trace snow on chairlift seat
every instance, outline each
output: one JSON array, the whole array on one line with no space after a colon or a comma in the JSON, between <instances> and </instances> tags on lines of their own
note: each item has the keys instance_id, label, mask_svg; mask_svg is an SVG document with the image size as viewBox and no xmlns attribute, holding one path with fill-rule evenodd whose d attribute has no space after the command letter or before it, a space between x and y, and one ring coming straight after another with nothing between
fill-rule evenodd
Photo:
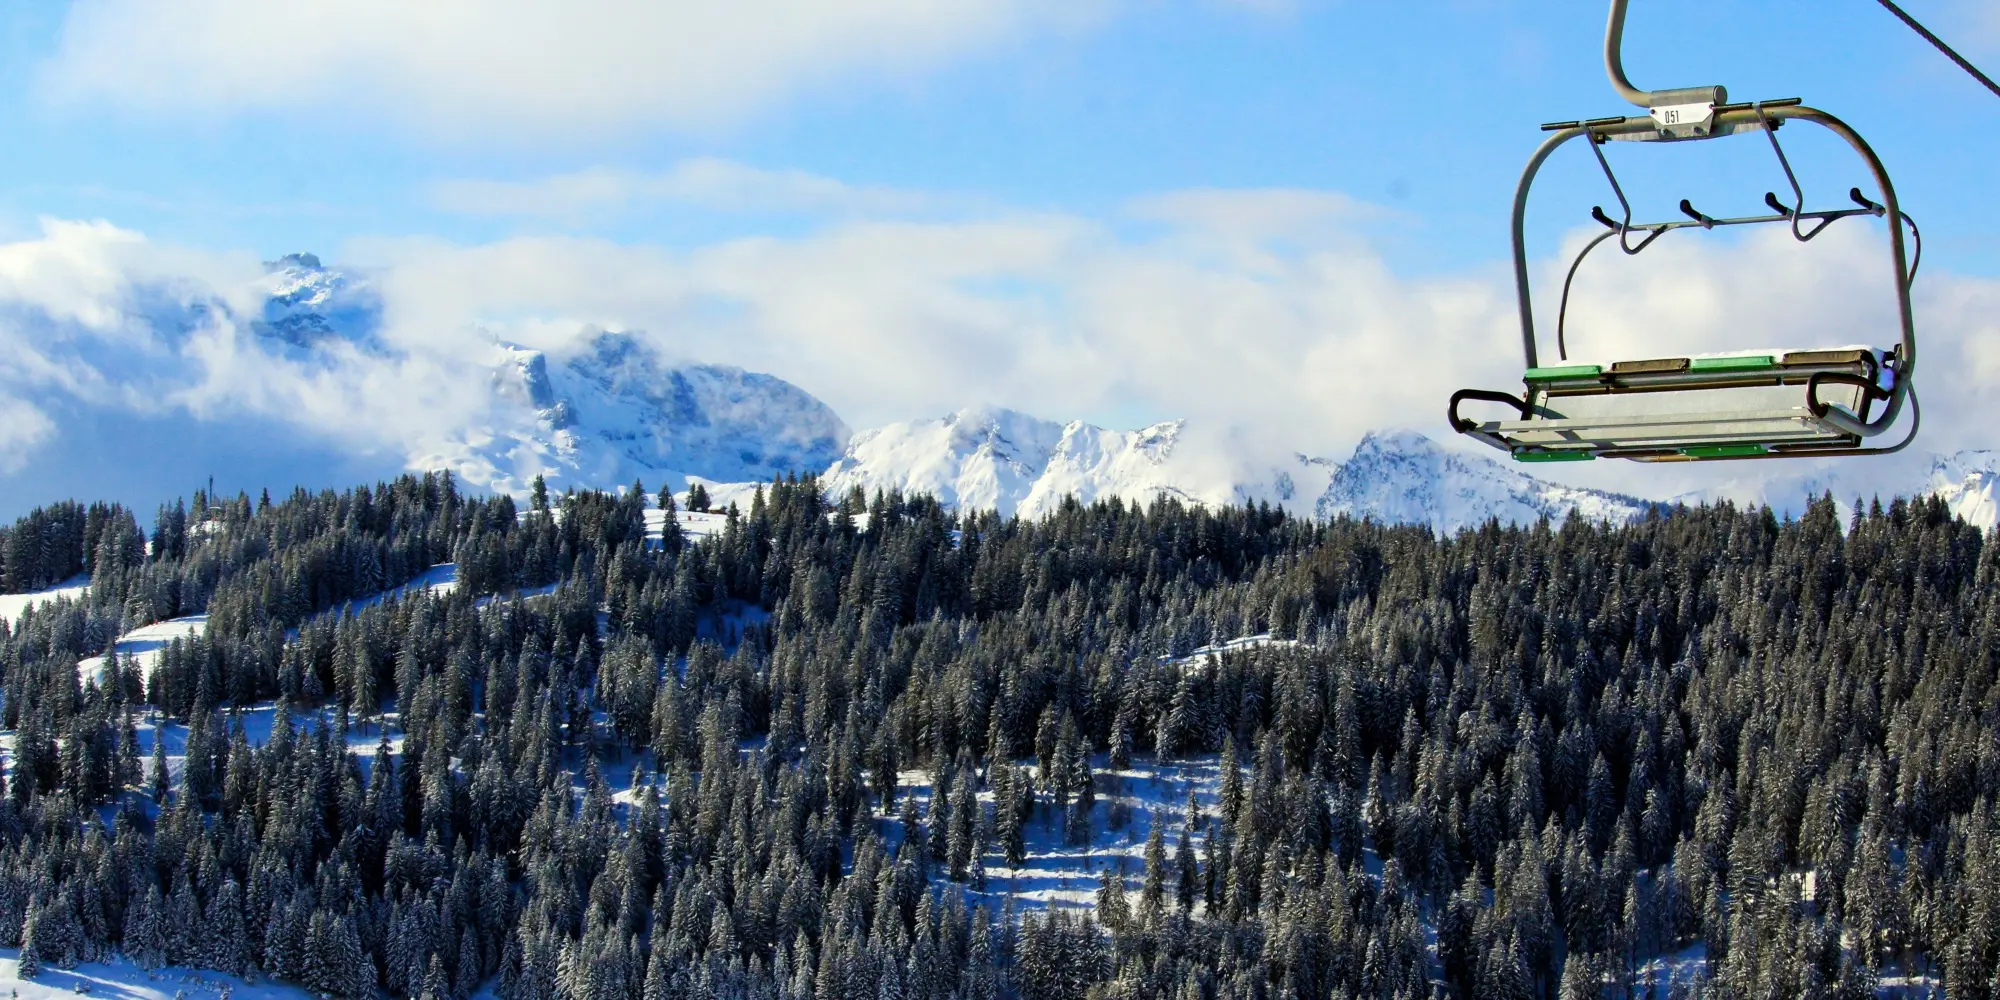
<instances>
[{"instance_id":1,"label":"snow on chairlift seat","mask_svg":"<svg viewBox=\"0 0 2000 1000\"><path fill-rule=\"evenodd\" d=\"M1861 345L1806 350L1759 350L1595 364L1575 363L1530 369L1524 374L1528 417L1480 422L1467 431L1512 452L1519 461L1563 461L1616 457L1648 461L1679 461L1804 452L1833 452L1860 447L1861 439L1817 417L1807 401L1813 376L1826 373L1816 391L1819 401L1865 421L1875 397L1868 385L1885 392L1893 387L1892 351Z\"/></svg>"}]
</instances>

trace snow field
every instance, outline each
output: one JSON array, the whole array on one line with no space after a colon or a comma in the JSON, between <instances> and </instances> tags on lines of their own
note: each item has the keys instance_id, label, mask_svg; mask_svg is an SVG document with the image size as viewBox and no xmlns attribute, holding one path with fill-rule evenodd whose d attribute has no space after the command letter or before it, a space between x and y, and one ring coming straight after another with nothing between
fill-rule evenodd
<instances>
[{"instance_id":1,"label":"snow field","mask_svg":"<svg viewBox=\"0 0 2000 1000\"><path fill-rule=\"evenodd\" d=\"M727 514L715 513L693 512L682 509L677 511L677 521L686 539L691 542L706 537L721 534L727 523ZM648 506L644 511L647 538L649 542L659 542L664 538L665 512L657 507ZM677 504L684 501L677 499Z\"/></svg>"},{"instance_id":2,"label":"snow field","mask_svg":"<svg viewBox=\"0 0 2000 1000\"><path fill-rule=\"evenodd\" d=\"M170 967L148 972L118 956L103 962L83 963L73 969L59 969L44 963L36 980L21 980L17 974L19 949L0 949L0 990L19 1000L76 1000L81 995L108 1000L172 1000L183 995L189 1000L203 1000L227 995L234 1000L318 1000L312 993L297 986L267 981L251 982L214 971Z\"/></svg>"},{"instance_id":3,"label":"snow field","mask_svg":"<svg viewBox=\"0 0 2000 1000\"><path fill-rule=\"evenodd\" d=\"M1137 894L1144 876L1146 843L1154 821L1160 822L1169 863L1181 829L1189 790L1193 791L1206 821L1189 838L1199 853L1218 819L1215 812L1221 780L1220 758L1213 754L1172 761L1136 758L1132 769L1111 770L1106 753L1091 756L1094 796L1091 820L1092 836L1089 845L1069 845L1064 838L1063 817L1040 800L1035 814L1022 829L1027 862L1019 869L1008 867L999 844L990 842L983 857L987 878L984 891L964 886L969 902L982 902L995 912L1010 897L1018 909L1094 909L1100 872L1124 863L1127 893ZM930 815L930 771L906 770L898 772L898 802L891 815L874 817L878 835L888 844L900 844L906 835L898 815L904 797L915 798L926 821ZM992 789L981 788L977 798L990 816L993 805ZM1034 758L1015 760L1014 767L1035 771Z\"/></svg>"},{"instance_id":4,"label":"snow field","mask_svg":"<svg viewBox=\"0 0 2000 1000\"><path fill-rule=\"evenodd\" d=\"M103 678L108 655L130 656L139 664L142 674L149 677L153 666L159 659L166 647L175 639L191 638L205 631L208 617L205 613L155 623L138 628L121 636L107 654L86 658L78 662L79 673L86 678Z\"/></svg>"},{"instance_id":5,"label":"snow field","mask_svg":"<svg viewBox=\"0 0 2000 1000\"><path fill-rule=\"evenodd\" d=\"M1238 653L1265 647L1295 647L1302 644L1296 639L1276 639L1269 633L1261 633L1253 636L1242 637L1204 646L1194 650L1182 658L1160 657L1160 661L1183 665L1201 662L1210 656Z\"/></svg>"},{"instance_id":6,"label":"snow field","mask_svg":"<svg viewBox=\"0 0 2000 1000\"><path fill-rule=\"evenodd\" d=\"M78 599L87 590L89 581L87 576L80 575L55 586L32 592L15 594L0 594L0 620L11 626L17 622L27 609L49 603L61 598Z\"/></svg>"}]
</instances>

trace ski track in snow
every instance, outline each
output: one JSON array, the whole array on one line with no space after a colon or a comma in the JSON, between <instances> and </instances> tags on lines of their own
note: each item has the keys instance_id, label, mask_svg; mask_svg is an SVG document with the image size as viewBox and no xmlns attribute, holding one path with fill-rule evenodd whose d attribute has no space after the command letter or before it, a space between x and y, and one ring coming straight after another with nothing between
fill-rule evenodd
<instances>
[{"instance_id":1,"label":"ski track in snow","mask_svg":"<svg viewBox=\"0 0 2000 1000\"><path fill-rule=\"evenodd\" d=\"M346 604L334 611L358 612L393 599L425 593L443 596L455 590L457 586L457 568L455 563L442 563L431 566L404 584Z\"/></svg>"}]
</instances>

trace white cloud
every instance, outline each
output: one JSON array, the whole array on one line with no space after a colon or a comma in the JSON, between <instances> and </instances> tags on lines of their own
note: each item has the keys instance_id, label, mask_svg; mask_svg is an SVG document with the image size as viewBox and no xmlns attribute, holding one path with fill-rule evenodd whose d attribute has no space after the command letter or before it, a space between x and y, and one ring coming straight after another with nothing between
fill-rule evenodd
<instances>
[{"instance_id":1,"label":"white cloud","mask_svg":"<svg viewBox=\"0 0 2000 1000\"><path fill-rule=\"evenodd\" d=\"M142 235L104 222L42 219L40 239L0 245L0 302L38 309L52 319L107 335L123 330L128 338L146 339L148 330L129 326L130 312L117 304L136 287L149 286L155 293L203 294L255 262L250 258L200 253L150 243Z\"/></svg>"},{"instance_id":2,"label":"white cloud","mask_svg":"<svg viewBox=\"0 0 2000 1000\"><path fill-rule=\"evenodd\" d=\"M938 202L934 197L887 188L859 186L798 170L768 170L717 158L698 158L680 162L664 172L650 172L597 168L525 181L454 179L434 184L431 199L442 210L472 215L527 216L575 222L604 213L663 203L680 204L717 211L770 214L898 214L919 211Z\"/></svg>"},{"instance_id":3,"label":"white cloud","mask_svg":"<svg viewBox=\"0 0 2000 1000\"><path fill-rule=\"evenodd\" d=\"M402 241L356 244L350 255L384 264L390 321L408 337L475 319L509 339L545 345L587 321L647 330L679 355L774 372L827 399L854 427L939 413L989 401L1060 419L1111 412L1179 416L1252 429L1277 448L1333 452L1375 425L1437 422L1444 397L1467 378L1507 379L1515 339L1496 275L1414 281L1397 276L1348 229L1318 221L1261 244L1253 234L1274 229L1275 207L1308 203L1326 212L1359 213L1342 198L1309 199L1291 192L1204 192L1145 206L1154 219L1172 220L1164 233L1134 238L1103 222L1059 214L953 222L852 222L794 239L738 239L679 254L586 239L526 238L473 247Z\"/></svg>"},{"instance_id":4,"label":"white cloud","mask_svg":"<svg viewBox=\"0 0 2000 1000\"><path fill-rule=\"evenodd\" d=\"M55 425L43 412L23 399L0 397L0 472L13 473L22 468L30 458L55 432Z\"/></svg>"},{"instance_id":5,"label":"white cloud","mask_svg":"<svg viewBox=\"0 0 2000 1000\"><path fill-rule=\"evenodd\" d=\"M1109 0L744 0L714 4L685 0L357 0L336 4L273 0L77 0L66 17L57 51L40 70L41 89L54 100L99 102L147 113L186 110L220 114L305 108L397 118L428 136L483 139L601 132L634 126L709 127L739 118L806 89L849 78L896 80L1017 39L1089 25L1107 12Z\"/></svg>"},{"instance_id":6,"label":"white cloud","mask_svg":"<svg viewBox=\"0 0 2000 1000\"><path fill-rule=\"evenodd\" d=\"M1230 253L1240 266L1270 258L1275 254L1303 251L1367 252L1366 234L1374 223L1408 218L1391 209L1359 200L1338 191L1279 189L1191 189L1137 198L1126 204L1126 214L1134 219L1166 225L1175 245L1185 251Z\"/></svg>"},{"instance_id":7,"label":"white cloud","mask_svg":"<svg viewBox=\"0 0 2000 1000\"><path fill-rule=\"evenodd\" d=\"M308 431L357 451L398 451L479 419L491 400L467 379L486 345L469 331L427 339L424 350L373 357L347 344L327 343L318 357L298 356L255 334L248 321L258 315L262 265L251 255L216 255L156 242L106 223L45 220L38 238L0 245L0 404L0 469L27 461L60 429L30 398L67 399L94 410L144 415L183 413L208 422L254 417Z\"/></svg>"}]
</instances>

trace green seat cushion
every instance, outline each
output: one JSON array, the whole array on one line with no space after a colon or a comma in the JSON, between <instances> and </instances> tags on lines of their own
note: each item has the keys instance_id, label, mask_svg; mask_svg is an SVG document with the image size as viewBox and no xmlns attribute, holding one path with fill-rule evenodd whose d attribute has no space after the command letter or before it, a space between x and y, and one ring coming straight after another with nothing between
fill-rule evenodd
<instances>
[{"instance_id":1,"label":"green seat cushion","mask_svg":"<svg viewBox=\"0 0 2000 1000\"><path fill-rule=\"evenodd\" d=\"M1596 376L1602 373L1601 365L1574 365L1573 366L1539 367L1527 369L1523 381L1537 381Z\"/></svg>"},{"instance_id":2,"label":"green seat cushion","mask_svg":"<svg viewBox=\"0 0 2000 1000\"><path fill-rule=\"evenodd\" d=\"M1737 370L1751 370L1774 367L1775 359L1767 354L1756 356L1746 356L1694 359L1689 366L1690 370L1728 371Z\"/></svg>"}]
</instances>

